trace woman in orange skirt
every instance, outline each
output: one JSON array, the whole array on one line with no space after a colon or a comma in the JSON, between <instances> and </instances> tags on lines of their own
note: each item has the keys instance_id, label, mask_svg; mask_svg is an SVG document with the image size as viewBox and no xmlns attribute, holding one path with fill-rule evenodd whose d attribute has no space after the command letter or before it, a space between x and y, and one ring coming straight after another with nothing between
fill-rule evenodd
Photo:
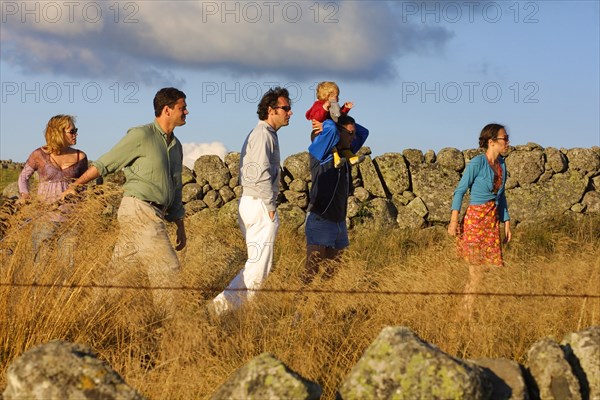
<instances>
[{"instance_id":1,"label":"woman in orange skirt","mask_svg":"<svg viewBox=\"0 0 600 400\"><path fill-rule=\"evenodd\" d=\"M479 139L479 145L485 152L476 156L468 164L454 193L452 204L452 212L448 232L452 236L458 236L457 245L459 256L470 263L470 280L465 288L467 307L470 313L473 297L467 294L474 292L479 285L481 278L481 270L474 265L503 265L500 232L500 221L504 222L505 243L511 240L510 220L505 194L506 168L504 160L501 154L508 149L509 137L504 126L497 124L488 124L482 130ZM468 189L470 193L470 203L466 211L463 222L459 225L458 219L462 201Z\"/></svg>"}]
</instances>

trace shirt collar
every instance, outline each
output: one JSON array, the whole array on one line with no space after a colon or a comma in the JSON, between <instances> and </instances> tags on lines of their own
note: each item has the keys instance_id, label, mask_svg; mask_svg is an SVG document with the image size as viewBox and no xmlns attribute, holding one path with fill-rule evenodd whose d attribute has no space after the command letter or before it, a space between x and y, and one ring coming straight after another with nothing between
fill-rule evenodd
<instances>
[{"instance_id":1,"label":"shirt collar","mask_svg":"<svg viewBox=\"0 0 600 400\"><path fill-rule=\"evenodd\" d=\"M276 134L276 130L264 120L259 120L259 125L264 125L271 133Z\"/></svg>"},{"instance_id":2,"label":"shirt collar","mask_svg":"<svg viewBox=\"0 0 600 400\"><path fill-rule=\"evenodd\" d=\"M156 119L155 119L153 123L155 128L162 136L166 141L167 139L167 134L166 134L158 123ZM171 135L172 141L176 139L175 138L174 131Z\"/></svg>"}]
</instances>

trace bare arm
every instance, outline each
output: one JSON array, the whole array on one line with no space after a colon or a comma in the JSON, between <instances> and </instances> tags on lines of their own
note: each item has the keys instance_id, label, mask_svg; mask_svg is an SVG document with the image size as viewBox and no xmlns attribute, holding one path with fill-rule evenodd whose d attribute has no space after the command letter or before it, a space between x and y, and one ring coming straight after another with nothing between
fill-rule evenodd
<instances>
[{"instance_id":1,"label":"bare arm","mask_svg":"<svg viewBox=\"0 0 600 400\"><path fill-rule=\"evenodd\" d=\"M448 234L452 236L456 236L457 235L458 227L458 221L459 211L457 210L452 210L452 212L450 222L448 226Z\"/></svg>"},{"instance_id":2,"label":"bare arm","mask_svg":"<svg viewBox=\"0 0 600 400\"><path fill-rule=\"evenodd\" d=\"M92 164L84 173L71 184L69 186L62 194L61 199L63 199L68 196L76 194L76 188L81 185L85 185L92 180L98 178L100 174L97 168Z\"/></svg>"},{"instance_id":3,"label":"bare arm","mask_svg":"<svg viewBox=\"0 0 600 400\"><path fill-rule=\"evenodd\" d=\"M185 231L184 222L183 218L178 220L174 221L177 227L177 241L175 249L178 251L182 250L186 245L187 239Z\"/></svg>"}]
</instances>

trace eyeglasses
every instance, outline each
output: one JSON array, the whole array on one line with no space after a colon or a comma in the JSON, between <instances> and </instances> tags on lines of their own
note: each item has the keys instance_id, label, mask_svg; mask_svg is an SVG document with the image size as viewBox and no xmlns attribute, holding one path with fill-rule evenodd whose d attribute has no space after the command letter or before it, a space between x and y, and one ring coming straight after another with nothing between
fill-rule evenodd
<instances>
[{"instance_id":1,"label":"eyeglasses","mask_svg":"<svg viewBox=\"0 0 600 400\"><path fill-rule=\"evenodd\" d=\"M503 141L507 142L511 141L509 139L509 135L507 135L503 137L499 137L493 140L499 141L497 140L505 140Z\"/></svg>"},{"instance_id":2,"label":"eyeglasses","mask_svg":"<svg viewBox=\"0 0 600 400\"><path fill-rule=\"evenodd\" d=\"M73 135L77 135L78 131L78 128L74 128L71 130L66 130L65 133Z\"/></svg>"},{"instance_id":3,"label":"eyeglasses","mask_svg":"<svg viewBox=\"0 0 600 400\"><path fill-rule=\"evenodd\" d=\"M271 108L275 109L279 109L277 108L284 110L286 112L287 112L291 111L292 107L290 106L275 106Z\"/></svg>"}]
</instances>

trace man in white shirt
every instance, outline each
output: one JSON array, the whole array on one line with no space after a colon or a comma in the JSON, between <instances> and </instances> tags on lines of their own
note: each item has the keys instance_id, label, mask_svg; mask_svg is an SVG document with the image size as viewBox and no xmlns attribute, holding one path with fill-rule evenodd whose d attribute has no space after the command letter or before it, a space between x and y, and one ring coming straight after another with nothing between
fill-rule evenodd
<instances>
[{"instance_id":1,"label":"man in white shirt","mask_svg":"<svg viewBox=\"0 0 600 400\"><path fill-rule=\"evenodd\" d=\"M271 270L275 237L279 226L279 220L276 210L276 200L279 192L280 170L280 153L277 132L281 127L288 125L292 114L288 89L277 87L271 89L264 94L258 106L259 122L246 139L242 148L240 160L240 181L243 189L239 205L239 224L247 244L248 258L244 266L223 292L213 300L214 311L218 314L238 308L244 301L249 300L266 279Z\"/></svg>"}]
</instances>

